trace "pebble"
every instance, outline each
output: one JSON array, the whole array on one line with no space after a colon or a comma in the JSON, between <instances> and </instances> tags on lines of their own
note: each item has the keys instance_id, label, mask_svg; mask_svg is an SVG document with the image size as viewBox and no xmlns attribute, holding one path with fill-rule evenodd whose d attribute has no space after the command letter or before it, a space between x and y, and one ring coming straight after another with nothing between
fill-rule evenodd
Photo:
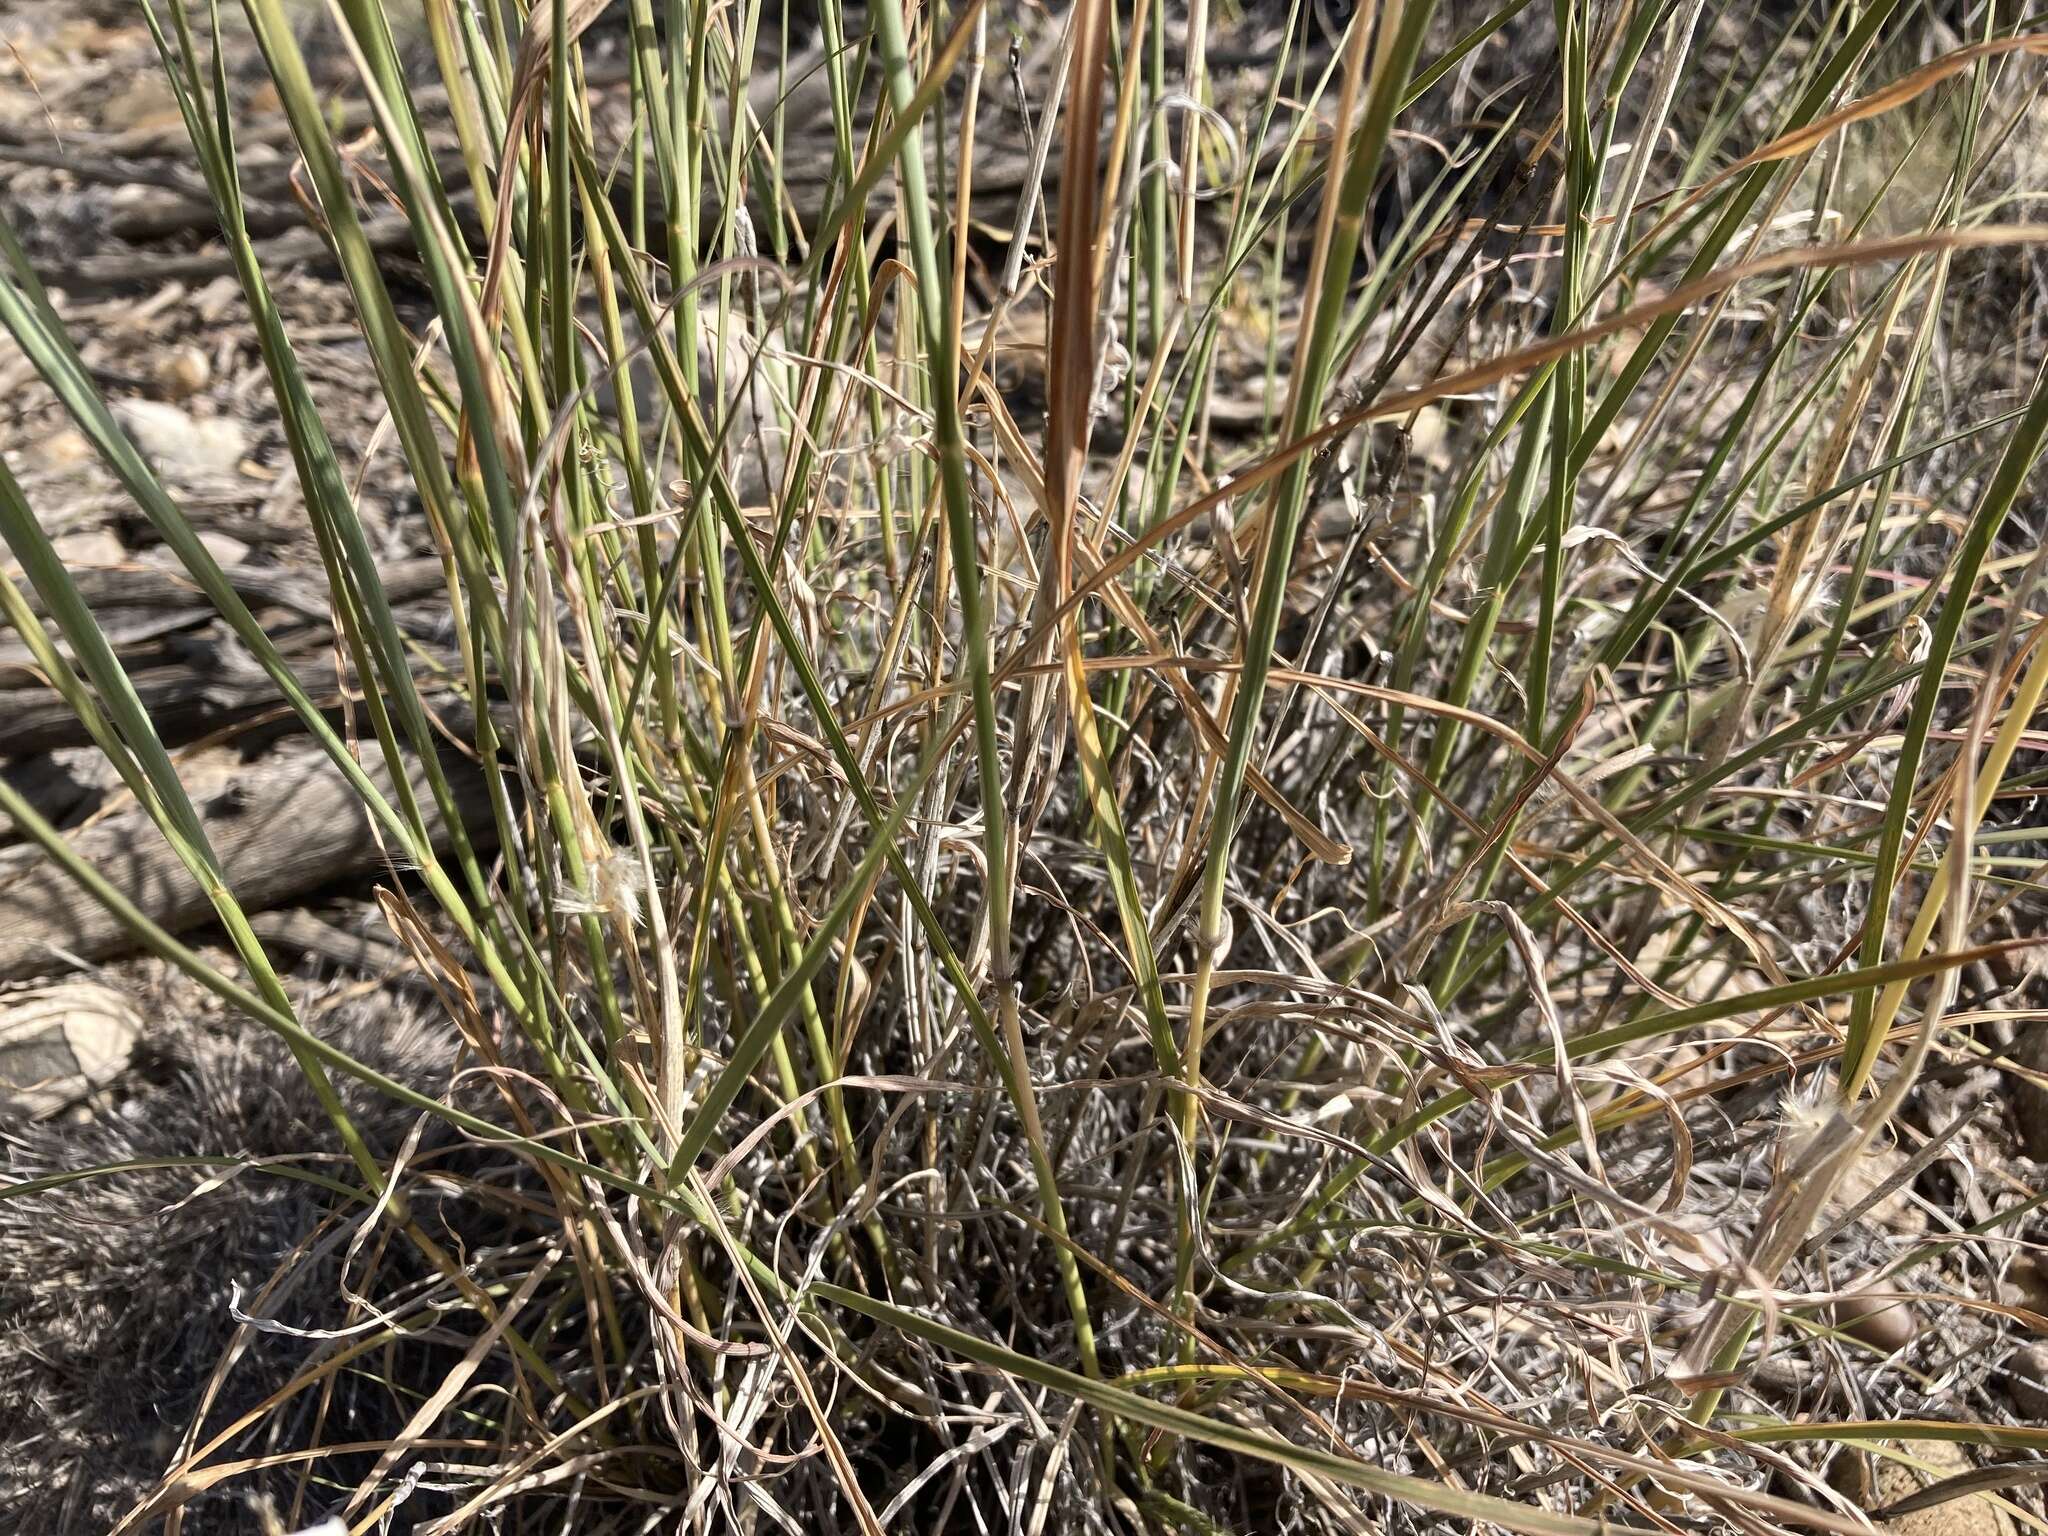
<instances>
[{"instance_id":1,"label":"pebble","mask_svg":"<svg viewBox=\"0 0 2048 1536\"><path fill-rule=\"evenodd\" d=\"M2033 1342L2016 1351L2008 1363L2008 1386L2013 1403L2022 1418L2034 1422L2048 1421L2048 1342Z\"/></svg>"},{"instance_id":2,"label":"pebble","mask_svg":"<svg viewBox=\"0 0 2048 1536\"><path fill-rule=\"evenodd\" d=\"M2048 1317L2048 1259L2036 1248L2017 1253L2011 1260L2000 1288L1999 1300Z\"/></svg>"},{"instance_id":3,"label":"pebble","mask_svg":"<svg viewBox=\"0 0 2048 1536\"><path fill-rule=\"evenodd\" d=\"M52 540L52 549L68 569L117 566L128 560L128 550L112 530L100 528L61 535Z\"/></svg>"},{"instance_id":4,"label":"pebble","mask_svg":"<svg viewBox=\"0 0 2048 1536\"><path fill-rule=\"evenodd\" d=\"M104 130L119 132L153 128L182 128L183 120L168 81L156 71L138 72L126 87L115 92L102 105L99 112L100 124Z\"/></svg>"},{"instance_id":5,"label":"pebble","mask_svg":"<svg viewBox=\"0 0 2048 1536\"><path fill-rule=\"evenodd\" d=\"M0 125L20 126L38 122L44 106L34 92L23 87L18 87L9 82L0 81Z\"/></svg>"},{"instance_id":6,"label":"pebble","mask_svg":"<svg viewBox=\"0 0 2048 1536\"><path fill-rule=\"evenodd\" d=\"M1917 1334L1918 1320L1912 1305L1904 1301L1872 1297L1851 1292L1834 1302L1829 1309L1831 1323L1850 1336L1887 1354L1895 1353L1909 1345Z\"/></svg>"},{"instance_id":7,"label":"pebble","mask_svg":"<svg viewBox=\"0 0 2048 1536\"><path fill-rule=\"evenodd\" d=\"M28 450L31 459L40 469L51 470L65 469L84 462L93 456L92 446L83 434L75 428L66 427L41 438Z\"/></svg>"},{"instance_id":8,"label":"pebble","mask_svg":"<svg viewBox=\"0 0 2048 1536\"><path fill-rule=\"evenodd\" d=\"M189 398L204 389L211 380L211 366L205 353L198 348L188 345L174 348L158 360L153 371L158 382L173 399Z\"/></svg>"},{"instance_id":9,"label":"pebble","mask_svg":"<svg viewBox=\"0 0 2048 1536\"><path fill-rule=\"evenodd\" d=\"M227 570L246 562L251 554L250 546L242 540L218 530L207 529L199 531L199 540L219 565Z\"/></svg>"},{"instance_id":10,"label":"pebble","mask_svg":"<svg viewBox=\"0 0 2048 1536\"><path fill-rule=\"evenodd\" d=\"M193 473L232 473L249 452L249 432L240 422L228 417L200 418L169 402L130 398L111 402L113 412L142 453L163 468Z\"/></svg>"}]
</instances>

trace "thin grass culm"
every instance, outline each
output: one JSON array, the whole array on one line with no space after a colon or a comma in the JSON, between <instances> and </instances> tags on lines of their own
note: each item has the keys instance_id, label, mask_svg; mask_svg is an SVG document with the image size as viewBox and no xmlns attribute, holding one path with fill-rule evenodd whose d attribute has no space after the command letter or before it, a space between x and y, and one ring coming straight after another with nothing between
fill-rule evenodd
<instances>
[{"instance_id":1,"label":"thin grass culm","mask_svg":"<svg viewBox=\"0 0 2048 1536\"><path fill-rule=\"evenodd\" d=\"M536 1532L1834 1532L2005 1536L2044 1525L2048 1456L2048 573L2038 464L2048 437L2048 32L1989 1L975 0L17 0L0 28L0 1256L0 1528L59 1533Z\"/></svg>"}]
</instances>

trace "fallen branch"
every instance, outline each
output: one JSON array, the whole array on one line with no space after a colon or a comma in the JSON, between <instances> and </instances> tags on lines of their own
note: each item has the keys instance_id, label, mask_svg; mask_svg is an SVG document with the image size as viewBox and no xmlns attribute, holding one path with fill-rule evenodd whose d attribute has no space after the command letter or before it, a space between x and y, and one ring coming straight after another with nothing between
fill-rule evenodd
<instances>
[{"instance_id":1,"label":"fallen branch","mask_svg":"<svg viewBox=\"0 0 2048 1536\"><path fill-rule=\"evenodd\" d=\"M386 865L386 855L352 789L318 748L301 741L252 763L197 809L236 899L250 912L273 908ZM37 850L21 848L0 855L0 981L45 974L64 956L90 961L130 949L129 931ZM140 809L110 815L73 835L74 848L156 923L175 934L214 919L213 905ZM462 819L476 837L492 829L485 783L473 763L450 750L442 758ZM433 805L422 764L414 764L408 776L422 805ZM448 828L436 821L432 843L438 849L448 846ZM369 775L389 795L390 775L378 764Z\"/></svg>"}]
</instances>

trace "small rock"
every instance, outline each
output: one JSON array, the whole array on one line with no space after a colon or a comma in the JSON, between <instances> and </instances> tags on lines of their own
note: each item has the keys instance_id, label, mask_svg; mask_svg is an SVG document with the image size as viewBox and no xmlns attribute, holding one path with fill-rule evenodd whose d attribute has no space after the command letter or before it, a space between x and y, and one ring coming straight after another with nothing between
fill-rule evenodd
<instances>
[{"instance_id":1,"label":"small rock","mask_svg":"<svg viewBox=\"0 0 2048 1536\"><path fill-rule=\"evenodd\" d=\"M2001 1299L2011 1304L2023 1307L2048 1317L2048 1260L2038 1251L2025 1251L2015 1255L2008 1267L2001 1291Z\"/></svg>"},{"instance_id":2,"label":"small rock","mask_svg":"<svg viewBox=\"0 0 2048 1536\"><path fill-rule=\"evenodd\" d=\"M76 428L66 428L37 440L29 450L32 461L40 468L48 470L65 469L84 462L93 456L93 450L89 441Z\"/></svg>"},{"instance_id":3,"label":"small rock","mask_svg":"<svg viewBox=\"0 0 2048 1536\"><path fill-rule=\"evenodd\" d=\"M158 382L173 400L189 398L205 388L211 377L211 366L205 353L195 346L175 347L158 360L153 371Z\"/></svg>"},{"instance_id":4,"label":"small rock","mask_svg":"<svg viewBox=\"0 0 2048 1536\"><path fill-rule=\"evenodd\" d=\"M169 83L160 72L149 70L136 73L126 87L111 94L100 107L100 121L105 129L118 132L161 127L182 126L182 117Z\"/></svg>"},{"instance_id":5,"label":"small rock","mask_svg":"<svg viewBox=\"0 0 2048 1536\"><path fill-rule=\"evenodd\" d=\"M1918 1332L1918 1318L1910 1303L1851 1291L1834 1302L1827 1311L1832 1324L1850 1336L1889 1355L1903 1349L1912 1342Z\"/></svg>"},{"instance_id":6,"label":"small rock","mask_svg":"<svg viewBox=\"0 0 2048 1536\"><path fill-rule=\"evenodd\" d=\"M1446 416L1441 406L1430 405L1417 411L1409 428L1408 454L1412 462L1440 471L1447 469L1451 464L1449 429Z\"/></svg>"},{"instance_id":7,"label":"small rock","mask_svg":"<svg viewBox=\"0 0 2048 1536\"><path fill-rule=\"evenodd\" d=\"M141 1021L120 992L93 982L68 982L0 998L0 1108L38 1120L53 1115L110 1083L126 1068L141 1037Z\"/></svg>"},{"instance_id":8,"label":"small rock","mask_svg":"<svg viewBox=\"0 0 2048 1536\"><path fill-rule=\"evenodd\" d=\"M222 568L229 569L244 563L250 555L250 546L241 540L223 532L209 529L198 532L199 540Z\"/></svg>"},{"instance_id":9,"label":"small rock","mask_svg":"<svg viewBox=\"0 0 2048 1536\"><path fill-rule=\"evenodd\" d=\"M44 104L33 91L5 82L0 82L0 125L17 126L43 123Z\"/></svg>"},{"instance_id":10,"label":"small rock","mask_svg":"<svg viewBox=\"0 0 2048 1536\"><path fill-rule=\"evenodd\" d=\"M2008 1387L2013 1404L2023 1419L2034 1421L2048 1420L2048 1342L2034 1342L2015 1352L2008 1364Z\"/></svg>"},{"instance_id":11,"label":"small rock","mask_svg":"<svg viewBox=\"0 0 2048 1536\"><path fill-rule=\"evenodd\" d=\"M245 300L237 279L231 276L221 276L196 291L188 301L193 312L199 320L208 325L218 324L227 315L238 310Z\"/></svg>"},{"instance_id":12,"label":"small rock","mask_svg":"<svg viewBox=\"0 0 2048 1536\"><path fill-rule=\"evenodd\" d=\"M101 528L62 535L52 540L52 549L68 569L118 566L129 558L127 548L111 529Z\"/></svg>"},{"instance_id":13,"label":"small rock","mask_svg":"<svg viewBox=\"0 0 2048 1536\"><path fill-rule=\"evenodd\" d=\"M50 35L49 44L52 50L66 54L98 57L118 50L130 35L120 28L111 28L85 16L67 21L56 27Z\"/></svg>"},{"instance_id":14,"label":"small rock","mask_svg":"<svg viewBox=\"0 0 2048 1536\"><path fill-rule=\"evenodd\" d=\"M168 402L132 398L112 402L112 410L143 454L163 467L194 473L232 473L249 450L249 435L242 423L227 417L199 418Z\"/></svg>"}]
</instances>

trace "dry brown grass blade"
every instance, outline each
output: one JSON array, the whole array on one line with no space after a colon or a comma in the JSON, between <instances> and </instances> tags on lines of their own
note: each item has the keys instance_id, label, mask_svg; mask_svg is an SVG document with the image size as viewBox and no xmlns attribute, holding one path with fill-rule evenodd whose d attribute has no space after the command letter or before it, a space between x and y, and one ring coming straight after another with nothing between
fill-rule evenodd
<instances>
[{"instance_id":1,"label":"dry brown grass blade","mask_svg":"<svg viewBox=\"0 0 2048 1536\"><path fill-rule=\"evenodd\" d=\"M1731 179L1758 165L1789 159L1813 150L1843 128L1895 110L1985 59L2017 53L2048 56L2048 32L2034 32L1965 46L1928 63L1897 80L1750 152L1707 180L1675 206L1643 240L1648 241Z\"/></svg>"},{"instance_id":2,"label":"dry brown grass blade","mask_svg":"<svg viewBox=\"0 0 2048 1536\"><path fill-rule=\"evenodd\" d=\"M612 1398L564 1430L544 1440L446 1516L420 1528L417 1536L451 1536L465 1527L473 1517L554 1471L535 1472L556 1455L600 1430L606 1421L644 1400L666 1396L674 1391L672 1384L650 1383Z\"/></svg>"},{"instance_id":3,"label":"dry brown grass blade","mask_svg":"<svg viewBox=\"0 0 2048 1536\"><path fill-rule=\"evenodd\" d=\"M1067 90L1070 103L1059 204L1059 241L1054 270L1055 287L1049 332L1047 450L1042 456L1053 537L1054 594L1062 595L1071 579L1076 510L1088 447L1091 410L1097 375L1097 296L1102 226L1096 131L1108 54L1110 13L1104 0L1079 0L1072 22L1075 40Z\"/></svg>"},{"instance_id":4,"label":"dry brown grass blade","mask_svg":"<svg viewBox=\"0 0 2048 1536\"><path fill-rule=\"evenodd\" d=\"M518 1288L433 1392L428 1395L402 1430L383 1449L371 1473L360 1482L343 1507L343 1517L360 1507L404 1455L423 1444L426 1431L455 1399L495 1349L509 1324L524 1308L561 1256L558 1250L544 1254L523 1277Z\"/></svg>"},{"instance_id":5,"label":"dry brown grass blade","mask_svg":"<svg viewBox=\"0 0 2048 1536\"><path fill-rule=\"evenodd\" d=\"M2037 1486L2048 1482L2048 1459L2019 1463L2007 1463L1978 1469L1948 1477L1871 1512L1873 1520L1896 1520L1902 1516L1933 1508L1971 1494L2021 1487Z\"/></svg>"},{"instance_id":6,"label":"dry brown grass blade","mask_svg":"<svg viewBox=\"0 0 2048 1536\"><path fill-rule=\"evenodd\" d=\"M1573 1074L1566 1027L1548 986L1541 948L1525 920L1505 901L1489 899L1451 904L1439 920L1445 927L1479 913L1493 917L1506 928L1510 945L1522 962L1527 993L1533 1002L1543 1035L1551 1046L1553 1074L1560 1098L1568 1105L1587 1165L1596 1180L1607 1181L1592 1116Z\"/></svg>"},{"instance_id":7,"label":"dry brown grass blade","mask_svg":"<svg viewBox=\"0 0 2048 1536\"><path fill-rule=\"evenodd\" d=\"M1083 578L1043 624L1062 623L1071 609L1138 563L1145 555L1223 505L1273 481L1304 456L1370 422L1404 417L1422 408L1533 371L1610 336L1642 328L1653 321L1683 311L1742 282L1791 271L1865 266L1943 252L2048 243L2048 225L1983 225L1970 230L1885 238L1784 251L1724 268L1585 327L1513 350L1497 358L1339 415L1235 472L1229 482L1201 495L1139 536ZM1030 649L1028 639L996 673L999 682L1015 677Z\"/></svg>"},{"instance_id":8,"label":"dry brown grass blade","mask_svg":"<svg viewBox=\"0 0 2048 1536\"><path fill-rule=\"evenodd\" d=\"M71 1191L104 1237L141 1195L163 1219L282 1187L315 1214L244 1268L211 1387L135 1395L184 1434L106 1497L92 1528L205 1522L246 1487L290 1514L455 1531L744 1521L874 1533L942 1498L937 1527L1261 1529L1278 1507L1308 1536L1447 1521L1549 1532L1868 1529L1812 1487L1828 1441L1908 1434L1947 1385L1989 1420L2035 1378L2003 1370L2032 1305L1978 1299L2047 1199L1998 1161L2022 1128L1979 1108L1816 1218L1826 1179L1752 1170L1845 1053L1920 1058L1933 1027L1860 1029L1889 983L1941 1025L1901 1133L1959 1076L2030 1085L2017 963L2042 909L2027 651L2023 486L2048 405L1996 414L2048 312L2048 280L2029 244L2044 33L1990 43L1985 1L1921 54L1938 0L1592 11L1490 0L1477 19L1429 0L1279 9L1079 0L1063 10L722 0L425 0L431 62L393 0L326 0L337 79L299 67L298 0L245 0L287 122L245 123L244 62L201 0L169 0L178 105L216 202L291 210L287 171L232 144L299 145L344 267L265 285L275 252L218 212L260 339L329 585L291 609L337 632L345 717L298 712L351 752L451 726L490 765L494 842L378 893L440 1047L430 1086L307 1030L141 920L142 944L348 1078L411 1227L314 1165L298 1120L228 1164L147 1148L0 1169L0 1311L50 1192ZM121 454L106 309L43 296L0 216L0 323L189 572L215 488ZM123 590L69 578L33 401L0 455L10 545L76 656L96 616L123 636L59 723L102 723L134 630ZM1954 841L1940 954L1850 968L1858 892L1914 888ZM285 365L322 294L377 384L372 431ZM1941 1322L1845 1379L1828 1308L1853 1292ZM716 326L678 352L657 225L683 239ZM1777 1337L1685 1358L1728 1287ZM31 814L2 762L0 804L103 909L126 912ZM410 609L371 601L401 544L450 586ZM317 1020L370 995L309 963L279 984ZM406 697L450 678L502 708L423 721ZM1955 1218L1871 1257L1897 1196ZM270 404L225 377L188 412L267 421ZM1741 1391L1692 1438L1678 1385ZM1953 650L1891 648L1902 615L1954 628ZM165 1352L125 1341L96 1355L144 1374ZM348 215L362 193L404 203L373 232ZM1963 1425L1956 1438L2048 1450L2041 1437ZM1952 510L1988 481L2011 520ZM1944 1171L1984 1152L1983 1200Z\"/></svg>"},{"instance_id":9,"label":"dry brown grass blade","mask_svg":"<svg viewBox=\"0 0 2048 1536\"><path fill-rule=\"evenodd\" d=\"M833 1425L834 1415L827 1411L804 1363L791 1348L790 1334L796 1330L794 1320L785 1323L770 1306L726 1225L708 1188L693 1170L688 1176L695 1185L702 1211L713 1225L714 1234L734 1261L734 1272L784 1364L792 1387L809 1413L840 1491L853 1511L865 1536L884 1536L883 1529L862 1488L860 1480Z\"/></svg>"},{"instance_id":10,"label":"dry brown grass blade","mask_svg":"<svg viewBox=\"0 0 2048 1536\"><path fill-rule=\"evenodd\" d=\"M484 280L480 306L487 334L495 332L511 243L514 205L513 190L518 170L520 145L551 65L556 0L535 0L522 30L514 75L507 102L507 117L498 170L493 227L484 258ZM609 8L613 0L563 0L564 47L571 47Z\"/></svg>"},{"instance_id":11,"label":"dry brown grass blade","mask_svg":"<svg viewBox=\"0 0 2048 1536\"><path fill-rule=\"evenodd\" d=\"M1257 765L1247 765L1247 784L1281 819L1316 860L1336 867L1350 862L1354 850L1329 835L1287 797ZM1169 665L1161 668L1157 680L1171 691L1208 755L1219 758L1226 744L1226 734L1205 700L1187 683L1182 666ZM1113 584L1104 591L1105 601L1154 656L1166 655L1158 635L1139 607L1121 587Z\"/></svg>"}]
</instances>

